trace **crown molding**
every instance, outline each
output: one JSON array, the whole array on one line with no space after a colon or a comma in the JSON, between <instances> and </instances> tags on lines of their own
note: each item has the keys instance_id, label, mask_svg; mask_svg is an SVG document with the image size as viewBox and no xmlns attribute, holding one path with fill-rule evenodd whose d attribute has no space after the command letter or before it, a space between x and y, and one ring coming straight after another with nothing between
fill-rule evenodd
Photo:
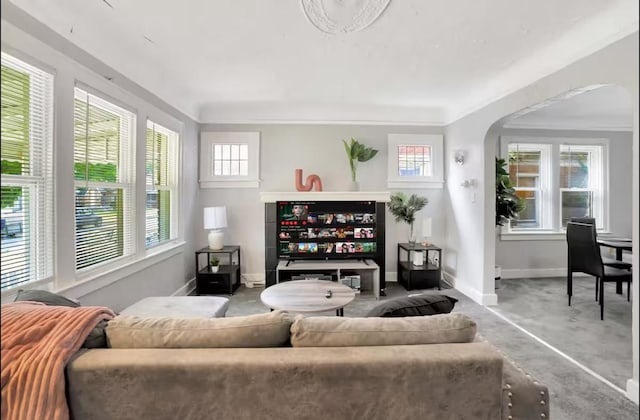
<instances>
[{"instance_id":1,"label":"crown molding","mask_svg":"<svg viewBox=\"0 0 640 420\"><path fill-rule=\"evenodd\" d=\"M597 131L630 132L634 129L631 124L627 125L615 124L594 124L587 122L583 124L574 121L558 122L519 122L515 121L504 125L503 128L514 129L552 130L581 131Z\"/></svg>"}]
</instances>

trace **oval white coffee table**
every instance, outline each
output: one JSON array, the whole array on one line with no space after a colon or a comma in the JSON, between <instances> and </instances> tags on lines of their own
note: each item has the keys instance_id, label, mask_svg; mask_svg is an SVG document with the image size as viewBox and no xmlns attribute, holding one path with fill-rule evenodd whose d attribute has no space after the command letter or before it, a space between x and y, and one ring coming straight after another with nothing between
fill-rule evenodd
<instances>
[{"instance_id":1,"label":"oval white coffee table","mask_svg":"<svg viewBox=\"0 0 640 420\"><path fill-rule=\"evenodd\" d=\"M283 282L265 289L260 296L262 303L266 306L272 309L280 309L299 313L319 312L335 310L338 316L343 316L344 312L343 307L355 299L355 293L350 287L330 281L316 280L297 280ZM331 292L331 297L325 297L329 289Z\"/></svg>"}]
</instances>

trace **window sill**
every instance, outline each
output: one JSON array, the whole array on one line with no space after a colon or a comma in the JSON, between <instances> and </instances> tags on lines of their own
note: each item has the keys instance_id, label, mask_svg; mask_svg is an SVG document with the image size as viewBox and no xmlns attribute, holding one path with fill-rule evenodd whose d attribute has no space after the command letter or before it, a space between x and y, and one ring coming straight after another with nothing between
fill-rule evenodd
<instances>
[{"instance_id":1,"label":"window sill","mask_svg":"<svg viewBox=\"0 0 640 420\"><path fill-rule=\"evenodd\" d=\"M232 180L224 181L214 181L206 180L208 181L200 180L200 188L204 189L223 188L259 188L260 184L260 180L238 180L230 181Z\"/></svg>"},{"instance_id":2,"label":"window sill","mask_svg":"<svg viewBox=\"0 0 640 420\"><path fill-rule=\"evenodd\" d=\"M444 182L439 180L432 181L420 180L387 180L387 188L392 189L442 189L444 185Z\"/></svg>"},{"instance_id":3,"label":"window sill","mask_svg":"<svg viewBox=\"0 0 640 420\"><path fill-rule=\"evenodd\" d=\"M555 231L535 232L508 232L499 234L502 241L527 241L534 240L555 241L559 240L566 241L566 231L562 230L564 231L559 232ZM605 238L609 235L613 234L610 232L602 231L598 231L597 236Z\"/></svg>"},{"instance_id":4,"label":"window sill","mask_svg":"<svg viewBox=\"0 0 640 420\"><path fill-rule=\"evenodd\" d=\"M98 290L160 262L183 252L186 242L181 241L172 244L168 244L150 252L143 258L127 262L115 268L109 269L82 279L72 284L65 285L54 290L57 293L61 293L68 297L76 299Z\"/></svg>"},{"instance_id":5,"label":"window sill","mask_svg":"<svg viewBox=\"0 0 640 420\"><path fill-rule=\"evenodd\" d=\"M566 232L550 232L517 232L501 233L499 238L503 241L529 241L534 240L553 241L566 240Z\"/></svg>"}]
</instances>

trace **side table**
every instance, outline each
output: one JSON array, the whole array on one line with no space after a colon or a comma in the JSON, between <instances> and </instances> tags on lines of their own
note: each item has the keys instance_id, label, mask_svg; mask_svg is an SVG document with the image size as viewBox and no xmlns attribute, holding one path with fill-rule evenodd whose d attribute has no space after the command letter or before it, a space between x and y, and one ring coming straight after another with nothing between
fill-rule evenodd
<instances>
[{"instance_id":1,"label":"side table","mask_svg":"<svg viewBox=\"0 0 640 420\"><path fill-rule=\"evenodd\" d=\"M221 294L227 294L232 295L235 290L239 287L241 278L241 255L239 246L225 246L219 250L214 250L207 247L201 249L195 252L196 266L196 295ZM213 272L209 262L212 255L216 255L220 260L220 264L217 272Z\"/></svg>"},{"instance_id":2,"label":"side table","mask_svg":"<svg viewBox=\"0 0 640 420\"><path fill-rule=\"evenodd\" d=\"M436 287L440 290L442 251L440 248L431 244L425 246L419 243L414 244L404 243L399 243L397 250L397 274L398 282L404 286L407 290L432 288ZM414 251L423 253L423 265L414 265L410 254Z\"/></svg>"}]
</instances>

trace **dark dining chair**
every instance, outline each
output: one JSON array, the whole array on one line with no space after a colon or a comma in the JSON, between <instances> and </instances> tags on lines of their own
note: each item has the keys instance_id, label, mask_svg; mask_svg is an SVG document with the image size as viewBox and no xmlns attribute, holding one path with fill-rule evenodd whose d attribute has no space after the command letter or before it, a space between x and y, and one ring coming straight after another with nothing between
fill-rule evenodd
<instances>
[{"instance_id":1,"label":"dark dining chair","mask_svg":"<svg viewBox=\"0 0 640 420\"><path fill-rule=\"evenodd\" d=\"M572 289L572 274L575 272L581 272L596 277L596 300L599 300L601 320L603 319L604 309L604 283L609 282L627 282L627 300L630 301L630 287L632 279L632 275L631 271L619 269L614 267L604 265L601 257L600 250L596 240L595 225L580 223L568 222L567 227L568 259L567 281L568 303L571 307Z\"/></svg>"},{"instance_id":2,"label":"dark dining chair","mask_svg":"<svg viewBox=\"0 0 640 420\"><path fill-rule=\"evenodd\" d=\"M621 269L631 270L633 264L612 258L603 257L602 260L604 265L613 267ZM587 224L592 225L597 229L596 224L595 218L591 217L571 217L570 222Z\"/></svg>"}]
</instances>

